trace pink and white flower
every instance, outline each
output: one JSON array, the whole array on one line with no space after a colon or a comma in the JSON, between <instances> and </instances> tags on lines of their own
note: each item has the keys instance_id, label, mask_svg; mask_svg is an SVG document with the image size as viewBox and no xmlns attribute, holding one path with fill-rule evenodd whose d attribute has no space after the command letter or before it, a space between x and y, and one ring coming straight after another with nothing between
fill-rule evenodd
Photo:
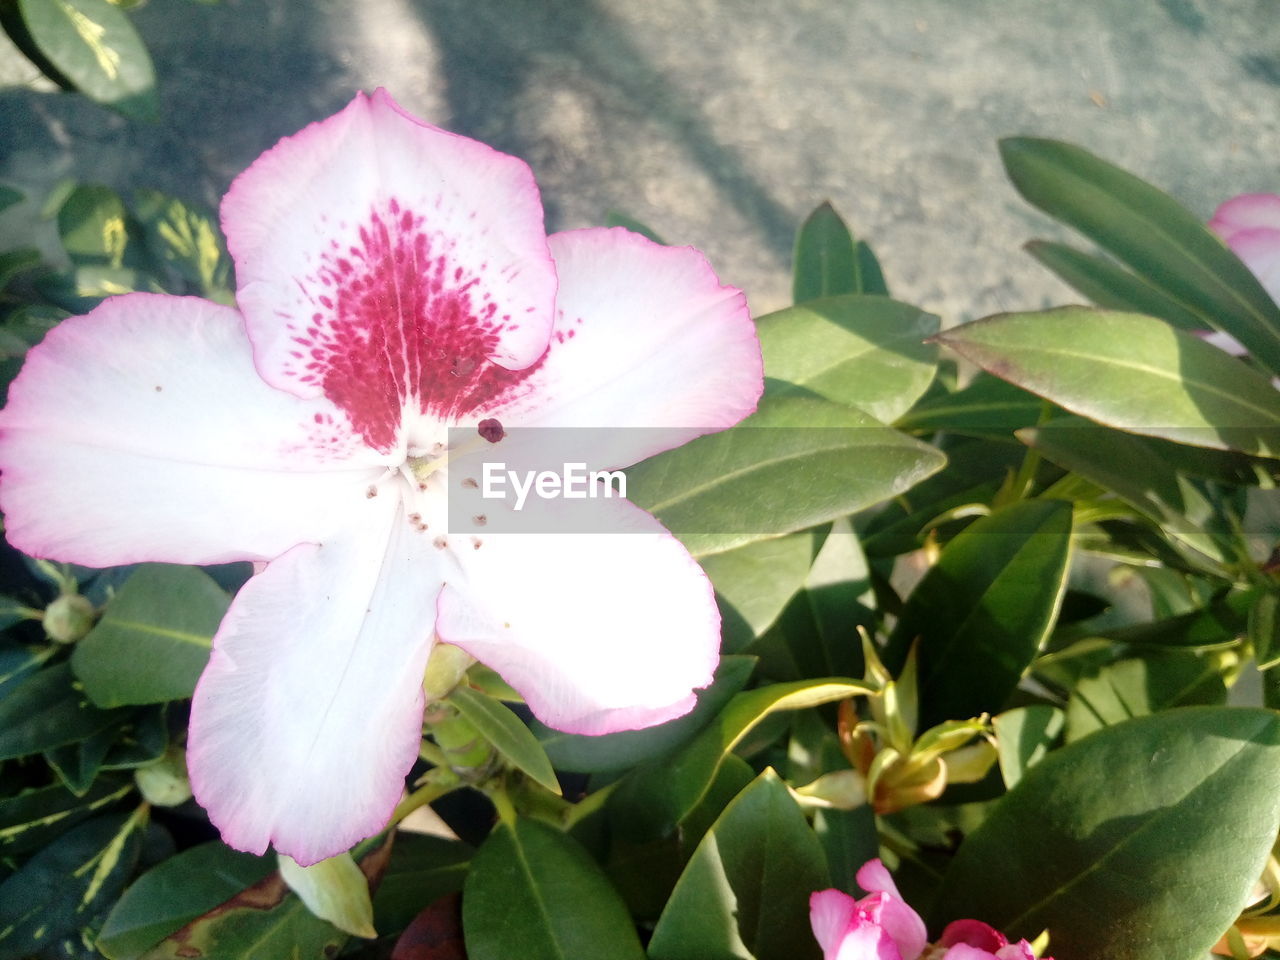
<instances>
[{"instance_id":1,"label":"pink and white flower","mask_svg":"<svg viewBox=\"0 0 1280 960\"><path fill-rule=\"evenodd\" d=\"M1219 205L1208 225L1251 270L1274 300L1280 303L1280 194L1243 194L1235 197Z\"/></svg>"},{"instance_id":2,"label":"pink and white flower","mask_svg":"<svg viewBox=\"0 0 1280 960\"><path fill-rule=\"evenodd\" d=\"M544 722L563 730L596 734L651 725L687 713L717 663L719 620L710 585L684 548L654 518L621 499L593 501L613 533L450 536L445 500L453 427L496 437L478 425L620 428L594 469L615 469L737 422L753 410L763 386L759 346L740 291L722 285L696 250L662 247L623 230L587 229L546 236L538 189L525 163L411 118L382 90L273 147L234 182L222 205L222 222L237 269L237 310L192 298L136 294L106 300L87 316L66 319L31 353L0 418L0 501L10 542L32 555L101 567L147 560L200 565L243 559L266 564L238 593L219 631L192 705L188 760L195 794L231 846L260 853L270 844L305 865L338 853L385 825L419 749L424 664L435 639L456 644L503 675Z\"/></svg>"},{"instance_id":3,"label":"pink and white flower","mask_svg":"<svg viewBox=\"0 0 1280 960\"><path fill-rule=\"evenodd\" d=\"M891 876L878 858L862 865L856 876L857 884L869 893L860 901L834 888L814 893L810 898L811 926L826 960L1035 960L1031 947L1024 939L1012 945L999 931L977 920L958 920L948 925L937 943L929 945L925 925L918 913L903 900Z\"/></svg>"}]
</instances>

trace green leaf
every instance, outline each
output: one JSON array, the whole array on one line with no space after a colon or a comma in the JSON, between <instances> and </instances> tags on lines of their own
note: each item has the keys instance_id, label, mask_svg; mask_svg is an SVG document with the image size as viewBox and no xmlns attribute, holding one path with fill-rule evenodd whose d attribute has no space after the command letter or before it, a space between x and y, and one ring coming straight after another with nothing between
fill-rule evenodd
<instances>
[{"instance_id":1,"label":"green leaf","mask_svg":"<svg viewBox=\"0 0 1280 960\"><path fill-rule=\"evenodd\" d=\"M646 225L624 213L616 210L609 210L605 217L605 227L622 227L632 232L637 233L656 243L663 245L666 243L659 235Z\"/></svg>"},{"instance_id":2,"label":"green leaf","mask_svg":"<svg viewBox=\"0 0 1280 960\"><path fill-rule=\"evenodd\" d=\"M158 114L153 66L145 46L126 16L106 0L18 0L18 6L26 31L40 58L56 70L55 79L70 84L94 100L133 118L154 120Z\"/></svg>"},{"instance_id":3,"label":"green leaf","mask_svg":"<svg viewBox=\"0 0 1280 960\"><path fill-rule=\"evenodd\" d=\"M1034 425L1039 421L1045 406L1044 401L1019 387L981 371L966 387L956 391L927 397L898 420L895 425L898 429L914 432L943 431L977 437L1006 437L1018 429Z\"/></svg>"},{"instance_id":4,"label":"green leaf","mask_svg":"<svg viewBox=\"0 0 1280 960\"><path fill-rule=\"evenodd\" d=\"M80 266L99 266L119 269L126 266L137 266L136 262L125 263L126 253L130 253L131 225L123 201L116 192L105 186L89 184L81 184L75 186L64 200L57 213L58 230L62 244L73 264Z\"/></svg>"},{"instance_id":5,"label":"green leaf","mask_svg":"<svg viewBox=\"0 0 1280 960\"><path fill-rule=\"evenodd\" d=\"M1012 789L1022 778L1028 769L1043 759L1061 735L1065 721L1065 714L1061 709L1047 704L1037 704L1007 711L994 717L993 722L1001 774L1006 787Z\"/></svg>"},{"instance_id":6,"label":"green leaf","mask_svg":"<svg viewBox=\"0 0 1280 960\"><path fill-rule=\"evenodd\" d=\"M304 867L282 853L278 858L280 875L292 891L299 896L312 914L355 936L371 939L378 936L372 925L373 911L368 880L349 852L344 852Z\"/></svg>"},{"instance_id":7,"label":"green leaf","mask_svg":"<svg viewBox=\"0 0 1280 960\"><path fill-rule=\"evenodd\" d=\"M1184 650L1152 650L1137 658L1124 659L1105 665L1077 682L1068 702L1066 714L1067 740L1073 741L1104 727L1173 707L1191 705L1222 705L1226 699L1226 686L1215 664L1203 656Z\"/></svg>"},{"instance_id":8,"label":"green leaf","mask_svg":"<svg viewBox=\"0 0 1280 960\"><path fill-rule=\"evenodd\" d=\"M279 957L306 960L334 957L348 940L348 935L327 922L313 915L276 872L188 923L141 956L138 960L192 960L199 957L208 960L254 960ZM362 849L373 848L361 861L361 868L372 885L386 866L391 846L388 842L367 841L356 848L357 856Z\"/></svg>"},{"instance_id":9,"label":"green leaf","mask_svg":"<svg viewBox=\"0 0 1280 960\"><path fill-rule=\"evenodd\" d=\"M83 796L93 784L113 743L124 727L126 719L122 717L114 724L76 743L55 748L45 753L45 760L54 770L67 789L78 796Z\"/></svg>"},{"instance_id":10,"label":"green leaf","mask_svg":"<svg viewBox=\"0 0 1280 960\"><path fill-rule=\"evenodd\" d=\"M736 652L744 648L768 629L804 584L822 542L821 530L809 530L774 538L757 541L703 558L700 564L715 588L722 615L723 650Z\"/></svg>"},{"instance_id":11,"label":"green leaf","mask_svg":"<svg viewBox=\"0 0 1280 960\"><path fill-rule=\"evenodd\" d=\"M767 717L781 711L804 709L872 692L874 688L860 680L822 679L770 685L736 695L720 715L676 755L635 767L610 798L609 807L612 825L624 836L637 843L664 837L695 809L710 789L727 754Z\"/></svg>"},{"instance_id":12,"label":"green leaf","mask_svg":"<svg viewBox=\"0 0 1280 960\"><path fill-rule=\"evenodd\" d=\"M558 769L583 773L605 772L625 769L670 753L679 748L716 716L729 700L744 687L755 666L756 658L749 656L727 655L722 657L712 686L697 692L698 702L694 709L684 716L652 728L595 736L571 734L553 730L535 721L533 727L550 762Z\"/></svg>"},{"instance_id":13,"label":"green leaf","mask_svg":"<svg viewBox=\"0 0 1280 960\"><path fill-rule=\"evenodd\" d=\"M1111 491L1178 539L1215 561L1226 560L1222 549L1204 527L1213 514L1212 506L1196 486L1183 477L1144 440L1073 417L1064 417L1046 423L1037 428L1018 431L1018 437L1053 462Z\"/></svg>"},{"instance_id":14,"label":"green leaf","mask_svg":"<svg viewBox=\"0 0 1280 960\"><path fill-rule=\"evenodd\" d=\"M798 304L810 300L860 292L857 261L855 257L853 237L844 221L828 202L824 202L813 211L801 226L796 236L793 261L793 302Z\"/></svg>"},{"instance_id":15,"label":"green leaf","mask_svg":"<svg viewBox=\"0 0 1280 960\"><path fill-rule=\"evenodd\" d=\"M1002 141L999 148L1009 176L1023 197L1042 210L1079 230L1137 272L1148 283L1202 317L1204 326L1222 330L1237 338L1271 373L1280 373L1280 310L1248 268L1194 215L1152 186L1080 148L1051 140L1015 138Z\"/></svg>"},{"instance_id":16,"label":"green leaf","mask_svg":"<svg viewBox=\"0 0 1280 960\"><path fill-rule=\"evenodd\" d=\"M899 494L942 467L946 459L938 450L882 425L856 410L814 397L765 397L756 413L733 429L701 438L635 466L627 472L630 500L657 516L696 556L720 552L749 542L815 526Z\"/></svg>"},{"instance_id":17,"label":"green leaf","mask_svg":"<svg viewBox=\"0 0 1280 960\"><path fill-rule=\"evenodd\" d=\"M42 256L38 248L24 247L0 253L0 291L4 290L14 278L23 273L39 267L42 262ZM14 353L11 349L5 352Z\"/></svg>"},{"instance_id":18,"label":"green leaf","mask_svg":"<svg viewBox=\"0 0 1280 960\"><path fill-rule=\"evenodd\" d=\"M73 683L70 667L66 662L60 662L26 678L0 702L0 759L19 757L42 752L84 739L110 727L127 714L122 711L103 711L90 704Z\"/></svg>"},{"instance_id":19,"label":"green leaf","mask_svg":"<svg viewBox=\"0 0 1280 960\"><path fill-rule=\"evenodd\" d=\"M885 297L852 295L815 300L759 318L757 324L767 376L789 382L834 402L856 407L882 422L891 422L906 412L927 389L935 374L937 347L924 341L939 331L939 317Z\"/></svg>"},{"instance_id":20,"label":"green leaf","mask_svg":"<svg viewBox=\"0 0 1280 960\"><path fill-rule=\"evenodd\" d=\"M106 815L78 825L38 853L0 885L0 960L22 960L34 952L48 950L64 937L74 934L115 899L135 866L147 820L147 808L144 804L131 814Z\"/></svg>"},{"instance_id":21,"label":"green leaf","mask_svg":"<svg viewBox=\"0 0 1280 960\"><path fill-rule=\"evenodd\" d=\"M97 947L110 960L133 960L177 930L262 880L274 870L272 859L234 851L216 840L184 851L164 861L144 874L127 889L108 915L97 939Z\"/></svg>"},{"instance_id":22,"label":"green leaf","mask_svg":"<svg viewBox=\"0 0 1280 960\"><path fill-rule=\"evenodd\" d=\"M512 711L500 702L462 684L449 695L448 700L468 723L497 750L502 757L544 787L558 795L560 787L550 760L535 735Z\"/></svg>"},{"instance_id":23,"label":"green leaf","mask_svg":"<svg viewBox=\"0 0 1280 960\"><path fill-rule=\"evenodd\" d=\"M83 314L97 306L104 298L136 291L158 293L167 292L149 275L131 268L94 265L83 265L75 268L68 274L42 276L36 280L36 289L51 302L73 314Z\"/></svg>"},{"instance_id":24,"label":"green leaf","mask_svg":"<svg viewBox=\"0 0 1280 960\"><path fill-rule=\"evenodd\" d=\"M1173 710L1111 726L1049 755L1032 769L991 811L981 827L967 837L946 874L935 922L978 916L1011 937L1034 938L1047 927L1056 960L1200 960L1247 903L1280 827L1280 717L1264 710L1202 707Z\"/></svg>"},{"instance_id":25,"label":"green leaf","mask_svg":"<svg viewBox=\"0 0 1280 960\"><path fill-rule=\"evenodd\" d=\"M230 602L226 593L205 573L194 567L147 564L133 573L106 607L96 627L77 644L70 663L95 704L106 707L128 704L148 704L190 697L209 656L213 636Z\"/></svg>"},{"instance_id":26,"label":"green leaf","mask_svg":"<svg viewBox=\"0 0 1280 960\"><path fill-rule=\"evenodd\" d=\"M913 644L917 644L920 714L918 729L925 730L947 719L964 719L1000 710L1051 630L1065 589L1071 546L1072 506L1062 501L1032 500L1014 503L978 520L955 537L911 594L884 652L884 662L894 673L900 671Z\"/></svg>"},{"instance_id":27,"label":"green leaf","mask_svg":"<svg viewBox=\"0 0 1280 960\"><path fill-rule=\"evenodd\" d=\"M823 849L794 800L772 769L767 769L726 808L699 844L675 888L655 928L647 953L652 960L698 960L737 957L759 960L800 960L819 957L821 952L809 929L808 902L811 894L830 885Z\"/></svg>"},{"instance_id":28,"label":"green leaf","mask_svg":"<svg viewBox=\"0 0 1280 960\"><path fill-rule=\"evenodd\" d=\"M1160 318L1181 329L1202 331L1206 326L1204 320L1144 280L1105 258L1082 252L1066 245L1045 241L1030 241L1024 248L1068 284L1087 297L1096 305L1105 309L1144 314Z\"/></svg>"},{"instance_id":29,"label":"green leaf","mask_svg":"<svg viewBox=\"0 0 1280 960\"><path fill-rule=\"evenodd\" d=\"M188 282L195 285L204 296L226 303L234 303L230 287L231 262L215 218L208 212L153 190L138 190L135 195L135 212L144 230L147 245L156 259L173 267Z\"/></svg>"},{"instance_id":30,"label":"green leaf","mask_svg":"<svg viewBox=\"0 0 1280 960\"><path fill-rule=\"evenodd\" d=\"M58 784L31 790L0 800L0 856L11 857L24 854L42 847L60 833L89 817L93 813L122 799L133 791L132 782L99 780L84 796L77 796Z\"/></svg>"},{"instance_id":31,"label":"green leaf","mask_svg":"<svg viewBox=\"0 0 1280 960\"><path fill-rule=\"evenodd\" d=\"M1119 429L1189 444L1267 456L1280 456L1280 394L1264 376L1210 344L1155 319L1134 314L1110 313L1075 306L1041 312L998 315L946 331L936 339L985 369L1085 417Z\"/></svg>"},{"instance_id":32,"label":"green leaf","mask_svg":"<svg viewBox=\"0 0 1280 960\"><path fill-rule=\"evenodd\" d=\"M0 647L0 700L12 692L22 680L31 675L58 652L57 646L52 644L42 647L34 647L13 643L7 643ZM7 625L18 622L29 609L4 597L3 616L13 618Z\"/></svg>"},{"instance_id":33,"label":"green leaf","mask_svg":"<svg viewBox=\"0 0 1280 960\"><path fill-rule=\"evenodd\" d=\"M1273 591L1266 591L1259 595L1249 611L1247 622L1247 631L1259 670L1268 670L1280 663L1280 594Z\"/></svg>"},{"instance_id":34,"label":"green leaf","mask_svg":"<svg viewBox=\"0 0 1280 960\"><path fill-rule=\"evenodd\" d=\"M643 960L644 955L631 920L621 898L595 862L573 838L534 820L517 819L514 825L504 823L495 828L474 857L463 891L463 922L467 955L472 960L581 960Z\"/></svg>"}]
</instances>

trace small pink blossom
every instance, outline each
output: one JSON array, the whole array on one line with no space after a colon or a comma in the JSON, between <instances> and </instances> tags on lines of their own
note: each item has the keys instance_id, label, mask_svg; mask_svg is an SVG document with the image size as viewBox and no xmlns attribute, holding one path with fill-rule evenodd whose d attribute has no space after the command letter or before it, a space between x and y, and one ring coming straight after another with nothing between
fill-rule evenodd
<instances>
[{"instance_id":1,"label":"small pink blossom","mask_svg":"<svg viewBox=\"0 0 1280 960\"><path fill-rule=\"evenodd\" d=\"M650 515L621 498L591 501L604 533L456 533L444 491L476 486L475 447L528 457L511 428L546 428L606 439L579 451L588 470L614 470L738 422L754 409L762 388L761 352L741 291L722 285L697 250L660 246L626 230L574 230L546 236L538 187L524 162L414 119L381 90L274 146L234 182L220 209L237 277L236 309L188 297L130 294L60 324L31 352L0 416L0 500L8 540L31 555L101 567L144 561L201 564L251 560L256 573L238 593L219 629L192 704L188 758L194 794L232 847L262 853L269 844L305 865L338 853L386 825L421 745L424 664L437 639L456 645L503 675L544 723L590 735L647 726L687 713L717 664L720 622L711 586L683 546Z\"/></svg>"},{"instance_id":2,"label":"small pink blossom","mask_svg":"<svg viewBox=\"0 0 1280 960\"><path fill-rule=\"evenodd\" d=\"M968 919L955 921L947 926L938 942L930 946L923 920L901 897L890 875L878 858L865 863L857 874L857 884L869 894L860 901L834 888L814 893L810 901L812 929L826 960L1036 960L1031 948L1025 939L1011 945L1005 936L985 923Z\"/></svg>"}]
</instances>

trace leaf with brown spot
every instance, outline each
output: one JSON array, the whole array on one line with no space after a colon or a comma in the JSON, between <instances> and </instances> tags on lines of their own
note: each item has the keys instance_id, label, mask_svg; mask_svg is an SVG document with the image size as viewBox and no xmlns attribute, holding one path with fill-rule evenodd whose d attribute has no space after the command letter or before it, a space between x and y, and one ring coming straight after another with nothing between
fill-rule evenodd
<instances>
[{"instance_id":1,"label":"leaf with brown spot","mask_svg":"<svg viewBox=\"0 0 1280 960\"><path fill-rule=\"evenodd\" d=\"M142 956L141 960L253 960L263 957L288 957L297 960L335 957L349 939L348 935L327 922L312 915L276 872L184 927ZM372 888L376 886L388 862L392 846L391 834L362 843L354 851Z\"/></svg>"}]
</instances>

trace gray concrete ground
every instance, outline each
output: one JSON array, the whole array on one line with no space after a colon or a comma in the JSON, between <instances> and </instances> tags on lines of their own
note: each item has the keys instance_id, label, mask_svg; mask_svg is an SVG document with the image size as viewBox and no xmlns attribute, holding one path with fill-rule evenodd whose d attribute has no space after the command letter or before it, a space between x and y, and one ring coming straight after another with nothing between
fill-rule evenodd
<instances>
[{"instance_id":1,"label":"gray concrete ground","mask_svg":"<svg viewBox=\"0 0 1280 960\"><path fill-rule=\"evenodd\" d=\"M757 313L786 304L792 231L808 209L828 197L877 248L894 292L956 321L1005 309L1037 307L1070 295L1018 249L1023 241L1047 229L1004 180L994 142L999 136L1026 133L1072 139L1169 189L1205 218L1219 201L1241 191L1280 190L1280 6L1276 0L533 0L227 0L211 7L184 0L152 0L133 15L155 58L164 110L158 126L127 122L78 98L11 89L0 92L0 180L40 193L67 174L125 188L145 185L214 204L232 177L277 138L340 108L356 89L385 85L408 108L430 120L527 158L538 174L553 229L599 223L608 208L623 209L670 239L706 249L725 280L746 288ZM0 78L31 74L11 50L0 51ZM21 213L0 223L0 250L24 228Z\"/></svg>"}]
</instances>

